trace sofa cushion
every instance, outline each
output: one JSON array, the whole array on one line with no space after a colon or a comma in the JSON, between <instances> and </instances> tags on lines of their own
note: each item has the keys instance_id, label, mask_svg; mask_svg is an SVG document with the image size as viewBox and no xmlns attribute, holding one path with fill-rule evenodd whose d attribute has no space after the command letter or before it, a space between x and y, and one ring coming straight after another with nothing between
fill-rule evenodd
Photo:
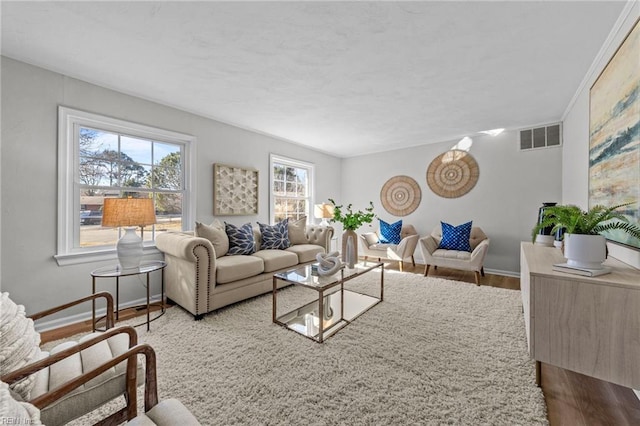
<instances>
[{"instance_id":1,"label":"sofa cushion","mask_svg":"<svg viewBox=\"0 0 640 426\"><path fill-rule=\"evenodd\" d=\"M216 260L217 265L216 268L216 282L220 284L226 283L258 275L264 272L264 262L260 257L254 256L225 256Z\"/></svg>"},{"instance_id":2,"label":"sofa cushion","mask_svg":"<svg viewBox=\"0 0 640 426\"><path fill-rule=\"evenodd\" d=\"M472 225L472 221L471 221L458 226L453 226L445 222L441 222L442 230L442 239L439 245L439 249L464 251L471 252L471 247L469 242Z\"/></svg>"},{"instance_id":3,"label":"sofa cushion","mask_svg":"<svg viewBox=\"0 0 640 426\"><path fill-rule=\"evenodd\" d=\"M298 263L298 256L294 253L283 250L264 249L257 252L252 255L261 258L264 263L264 272L267 273L297 265Z\"/></svg>"},{"instance_id":4,"label":"sofa cushion","mask_svg":"<svg viewBox=\"0 0 640 426\"><path fill-rule=\"evenodd\" d=\"M290 245L288 230L288 219L279 222L274 225L269 225L258 222L261 235L261 242L260 249L271 249L282 250L288 248Z\"/></svg>"},{"instance_id":5,"label":"sofa cushion","mask_svg":"<svg viewBox=\"0 0 640 426\"><path fill-rule=\"evenodd\" d=\"M308 243L306 236L306 222L307 218L308 217L304 216L296 220L288 220L288 234L291 245L304 244Z\"/></svg>"},{"instance_id":6,"label":"sofa cushion","mask_svg":"<svg viewBox=\"0 0 640 426\"><path fill-rule=\"evenodd\" d=\"M390 224L380 219L379 221L380 227L380 243L389 244L399 244L401 241L402 219L394 223Z\"/></svg>"},{"instance_id":7,"label":"sofa cushion","mask_svg":"<svg viewBox=\"0 0 640 426\"><path fill-rule=\"evenodd\" d=\"M227 254L232 255L251 255L255 250L255 242L254 240L253 229L250 223L246 223L240 227L225 222L225 230L229 239L229 249Z\"/></svg>"},{"instance_id":8,"label":"sofa cushion","mask_svg":"<svg viewBox=\"0 0 640 426\"><path fill-rule=\"evenodd\" d=\"M229 239L225 230L225 226L222 224L218 225L215 221L212 225L206 225L196 221L195 236L205 238L212 242L215 252L216 258L226 255L229 249Z\"/></svg>"},{"instance_id":9,"label":"sofa cushion","mask_svg":"<svg viewBox=\"0 0 640 426\"><path fill-rule=\"evenodd\" d=\"M285 250L291 252L295 253L298 257L298 263L304 263L309 262L315 260L318 253L324 253L325 251L323 247L318 245L312 244L296 244L298 245L293 245Z\"/></svg>"}]
</instances>

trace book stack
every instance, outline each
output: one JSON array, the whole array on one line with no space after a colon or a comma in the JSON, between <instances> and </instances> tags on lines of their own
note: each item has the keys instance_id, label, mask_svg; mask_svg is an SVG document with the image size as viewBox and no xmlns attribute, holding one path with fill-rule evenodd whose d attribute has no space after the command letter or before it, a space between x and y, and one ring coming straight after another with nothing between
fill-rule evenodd
<instances>
[{"instance_id":1,"label":"book stack","mask_svg":"<svg viewBox=\"0 0 640 426\"><path fill-rule=\"evenodd\" d=\"M556 271L584 276L593 277L606 274L611 272L611 268L605 267L598 269L583 268L570 265L566 263L559 263L553 265L553 270Z\"/></svg>"}]
</instances>

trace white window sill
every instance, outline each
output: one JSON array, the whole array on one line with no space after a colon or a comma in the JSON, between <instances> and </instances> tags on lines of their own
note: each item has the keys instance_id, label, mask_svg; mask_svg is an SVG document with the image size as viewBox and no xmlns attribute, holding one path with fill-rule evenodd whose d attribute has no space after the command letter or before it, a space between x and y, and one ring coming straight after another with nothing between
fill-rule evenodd
<instances>
[{"instance_id":1,"label":"white window sill","mask_svg":"<svg viewBox=\"0 0 640 426\"><path fill-rule=\"evenodd\" d=\"M93 251L89 251L78 253L71 253L59 255L55 255L54 258L57 262L59 266L64 266L87 263L99 262L111 260L117 261L117 257L115 248L99 250ZM145 246L143 250L143 257L149 257L163 254L154 246Z\"/></svg>"}]
</instances>

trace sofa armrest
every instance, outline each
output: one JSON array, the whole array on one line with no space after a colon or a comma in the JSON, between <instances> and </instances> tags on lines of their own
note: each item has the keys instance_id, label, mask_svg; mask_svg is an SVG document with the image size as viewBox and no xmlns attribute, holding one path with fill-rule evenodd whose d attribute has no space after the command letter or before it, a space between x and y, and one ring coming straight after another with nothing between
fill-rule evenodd
<instances>
[{"instance_id":1,"label":"sofa armrest","mask_svg":"<svg viewBox=\"0 0 640 426\"><path fill-rule=\"evenodd\" d=\"M334 228L330 226L327 227L323 226L312 225L308 225L305 229L305 236L308 244L313 244L322 246L325 250L325 253L329 253L331 248L331 240L334 234Z\"/></svg>"},{"instance_id":2,"label":"sofa armrest","mask_svg":"<svg viewBox=\"0 0 640 426\"><path fill-rule=\"evenodd\" d=\"M207 239L182 233L168 232L156 236L156 245L159 250L164 252L167 265L165 278L166 282L166 296L174 301L197 317L208 312L209 296L216 284L216 262L215 251L211 242Z\"/></svg>"},{"instance_id":3,"label":"sofa armrest","mask_svg":"<svg viewBox=\"0 0 640 426\"><path fill-rule=\"evenodd\" d=\"M161 233L156 236L156 247L161 251L172 256L195 262L198 260L194 252L194 247L199 246L205 248L210 258L215 259L215 250L212 244L207 238L197 237L185 233L171 232L167 232L165 233Z\"/></svg>"}]
</instances>

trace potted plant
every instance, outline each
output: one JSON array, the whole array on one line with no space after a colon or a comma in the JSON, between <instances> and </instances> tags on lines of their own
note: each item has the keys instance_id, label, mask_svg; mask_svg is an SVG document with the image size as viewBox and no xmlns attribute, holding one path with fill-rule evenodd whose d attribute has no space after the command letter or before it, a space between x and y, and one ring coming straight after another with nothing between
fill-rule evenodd
<instances>
[{"instance_id":1,"label":"potted plant","mask_svg":"<svg viewBox=\"0 0 640 426\"><path fill-rule=\"evenodd\" d=\"M342 260L348 263L351 268L358 258L357 243L357 235L355 231L365 223L371 223L375 216L373 212L374 206L370 200L369 206L363 210L352 211L352 204L348 204L344 213L343 210L343 205L337 205L333 199L329 199L333 207L333 218L329 221L334 222L339 222L343 225L342 252ZM350 256L346 257L349 252Z\"/></svg>"},{"instance_id":2,"label":"potted plant","mask_svg":"<svg viewBox=\"0 0 640 426\"><path fill-rule=\"evenodd\" d=\"M640 226L630 223L626 217L615 210L633 203L626 203L608 207L597 205L585 212L575 205L562 205L547 207L545 211L544 219L537 224L532 230L533 241L540 230L547 227L553 227L552 234L560 229L564 231L564 254L567 259L567 264L578 268L601 269L606 256L606 239L601 233L606 231L621 230L636 238L640 238Z\"/></svg>"}]
</instances>

